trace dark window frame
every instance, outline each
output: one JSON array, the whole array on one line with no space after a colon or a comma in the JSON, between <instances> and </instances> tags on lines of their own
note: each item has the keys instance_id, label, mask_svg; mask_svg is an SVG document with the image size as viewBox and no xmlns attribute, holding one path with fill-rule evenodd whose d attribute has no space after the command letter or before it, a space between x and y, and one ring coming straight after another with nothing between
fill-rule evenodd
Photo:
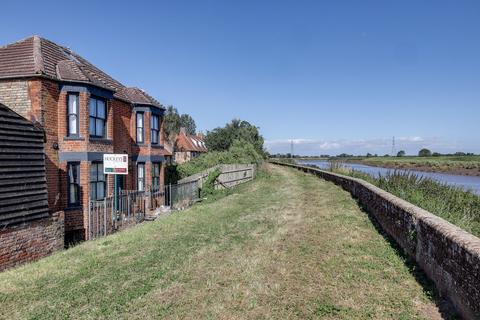
<instances>
[{"instance_id":1,"label":"dark window frame","mask_svg":"<svg viewBox=\"0 0 480 320\"><path fill-rule=\"evenodd\" d=\"M151 144L158 145L160 142L160 118L158 115L154 114L152 114L151 117ZM154 126L155 118L156 120L156 126Z\"/></svg>"},{"instance_id":2,"label":"dark window frame","mask_svg":"<svg viewBox=\"0 0 480 320\"><path fill-rule=\"evenodd\" d=\"M103 162L93 161L95 162L91 162L90 167L89 173L90 183L90 196L91 200L100 200L105 198L106 196L107 185L106 180L106 176L103 171L103 166L101 171L100 173L99 170L99 165L103 165ZM103 184L103 193L104 197L100 198L98 198L97 189L98 191L97 186L99 184ZM92 180L92 174L91 176L92 171L91 169L92 165L96 167L95 180ZM99 180L99 176L103 176L103 180ZM94 190L94 197L92 197L92 190ZM94 188L91 187L94 186Z\"/></svg>"},{"instance_id":3,"label":"dark window frame","mask_svg":"<svg viewBox=\"0 0 480 320\"><path fill-rule=\"evenodd\" d=\"M80 206L80 162L67 162L67 196L68 194L67 201L67 207L76 207ZM76 190L75 192L76 198L74 202L72 202L71 195L71 188L72 184ZM70 170L74 168L72 167L76 167L76 171L74 177L72 172L72 178L70 175Z\"/></svg>"},{"instance_id":4,"label":"dark window frame","mask_svg":"<svg viewBox=\"0 0 480 320\"><path fill-rule=\"evenodd\" d=\"M136 136L136 142L141 144L145 143L145 116L144 112L136 112L135 120ZM142 119L142 125L140 128L138 125L138 121L140 115ZM139 135L139 129L141 129L141 135ZM139 137L141 137L141 140L139 140Z\"/></svg>"},{"instance_id":5,"label":"dark window frame","mask_svg":"<svg viewBox=\"0 0 480 320\"><path fill-rule=\"evenodd\" d=\"M160 188L160 183L161 167L161 163L159 162L152 162L152 187L157 189ZM158 168L158 175L157 173L154 169Z\"/></svg>"},{"instance_id":6,"label":"dark window frame","mask_svg":"<svg viewBox=\"0 0 480 320\"><path fill-rule=\"evenodd\" d=\"M80 108L79 104L80 104L79 94L75 92L67 92L67 136L70 137L78 137L80 136L79 131L79 118ZM70 113L70 97L72 96L76 97L77 107L77 113ZM70 124L71 124L70 120L70 116L73 116L73 114L76 118L76 133L74 134L71 133L71 128Z\"/></svg>"},{"instance_id":7,"label":"dark window frame","mask_svg":"<svg viewBox=\"0 0 480 320\"><path fill-rule=\"evenodd\" d=\"M90 96L89 105L89 133L90 137L97 138L106 138L107 136L107 130L108 108L108 101L105 99L95 96ZM102 101L104 103L105 113L105 118L103 118L98 116L98 101ZM103 135L98 135L97 133L97 129L96 124L98 119L99 120L103 122ZM95 116L90 115L92 114L90 109L92 100L95 100ZM94 119L93 134L92 133L91 119Z\"/></svg>"},{"instance_id":8,"label":"dark window frame","mask_svg":"<svg viewBox=\"0 0 480 320\"><path fill-rule=\"evenodd\" d=\"M145 167L145 163L143 162L138 162L137 165L137 170L136 174L137 182L137 191L141 191L145 191L145 176L146 172ZM139 171L140 173L140 167L142 167L142 171L143 175L140 179ZM140 187L140 181L142 181L142 190L140 190L139 185Z\"/></svg>"}]
</instances>

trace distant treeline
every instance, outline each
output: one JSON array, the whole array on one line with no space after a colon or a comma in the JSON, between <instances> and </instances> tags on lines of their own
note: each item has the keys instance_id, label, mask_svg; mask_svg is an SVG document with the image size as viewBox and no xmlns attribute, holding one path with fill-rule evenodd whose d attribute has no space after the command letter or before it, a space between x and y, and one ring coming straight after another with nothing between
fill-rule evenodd
<instances>
[{"instance_id":1,"label":"distant treeline","mask_svg":"<svg viewBox=\"0 0 480 320\"><path fill-rule=\"evenodd\" d=\"M307 159L328 158L361 158L380 157L378 154L374 154L368 153L365 155L356 155L344 153L339 154L334 156L325 154L319 155L309 155L309 156L286 153L284 154L278 153L276 154L269 154L270 158L277 158L281 159L286 158L303 158ZM421 149L418 153L418 155L411 155L413 156L426 157L455 156L455 157L462 156L475 156L475 154L473 153L458 152L452 153L446 153L432 152L427 149ZM408 156L405 151L401 150L394 156L401 157ZM393 155L386 154L381 157L391 157Z\"/></svg>"}]
</instances>

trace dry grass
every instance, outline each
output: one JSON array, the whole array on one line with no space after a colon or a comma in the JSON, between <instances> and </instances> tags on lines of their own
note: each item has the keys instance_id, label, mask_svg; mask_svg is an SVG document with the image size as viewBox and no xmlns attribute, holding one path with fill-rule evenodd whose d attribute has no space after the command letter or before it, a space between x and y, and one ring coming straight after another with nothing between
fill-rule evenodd
<instances>
[{"instance_id":1,"label":"dry grass","mask_svg":"<svg viewBox=\"0 0 480 320\"><path fill-rule=\"evenodd\" d=\"M422 286L413 277L403 259L375 229L369 220L347 193L332 184L287 168L271 167L255 181L238 188L235 192L214 202L208 202L153 223L143 225L99 241L91 242L31 265L0 274L0 318L22 318L207 319L409 319L439 317L436 308Z\"/></svg>"}]
</instances>

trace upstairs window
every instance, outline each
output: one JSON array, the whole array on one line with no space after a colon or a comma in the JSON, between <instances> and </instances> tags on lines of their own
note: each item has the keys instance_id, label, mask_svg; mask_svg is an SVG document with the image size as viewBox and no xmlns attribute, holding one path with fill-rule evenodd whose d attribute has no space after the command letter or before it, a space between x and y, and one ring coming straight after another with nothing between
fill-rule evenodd
<instances>
[{"instance_id":1,"label":"upstairs window","mask_svg":"<svg viewBox=\"0 0 480 320\"><path fill-rule=\"evenodd\" d=\"M71 207L78 206L80 203L80 164L77 162L71 162L67 164L67 172L68 178L67 176L68 188L68 206Z\"/></svg>"},{"instance_id":2,"label":"upstairs window","mask_svg":"<svg viewBox=\"0 0 480 320\"><path fill-rule=\"evenodd\" d=\"M159 134L160 130L159 123L159 116L157 115L152 115L151 118L151 143L154 144L158 144L159 142Z\"/></svg>"},{"instance_id":3,"label":"upstairs window","mask_svg":"<svg viewBox=\"0 0 480 320\"><path fill-rule=\"evenodd\" d=\"M142 112L137 112L136 115L136 139L137 143L144 143L144 113Z\"/></svg>"},{"instance_id":4,"label":"upstairs window","mask_svg":"<svg viewBox=\"0 0 480 320\"><path fill-rule=\"evenodd\" d=\"M144 191L145 189L145 164L143 163L138 163L137 166L137 190L140 191Z\"/></svg>"},{"instance_id":5,"label":"upstairs window","mask_svg":"<svg viewBox=\"0 0 480 320\"><path fill-rule=\"evenodd\" d=\"M152 163L152 185L154 189L158 189L160 186L160 163Z\"/></svg>"},{"instance_id":6,"label":"upstairs window","mask_svg":"<svg viewBox=\"0 0 480 320\"><path fill-rule=\"evenodd\" d=\"M90 136L100 138L105 138L106 114L106 104L105 100L103 100L91 97L90 99L89 110L90 119L89 124L89 130Z\"/></svg>"},{"instance_id":7,"label":"upstairs window","mask_svg":"<svg viewBox=\"0 0 480 320\"><path fill-rule=\"evenodd\" d=\"M78 137L79 135L79 98L78 94L69 93L68 96L67 108L68 116L68 122L67 135L70 137Z\"/></svg>"},{"instance_id":8,"label":"upstairs window","mask_svg":"<svg viewBox=\"0 0 480 320\"><path fill-rule=\"evenodd\" d=\"M99 162L93 162L90 166L90 196L91 200L102 200L105 196L106 185L106 181L103 168L103 163Z\"/></svg>"}]
</instances>

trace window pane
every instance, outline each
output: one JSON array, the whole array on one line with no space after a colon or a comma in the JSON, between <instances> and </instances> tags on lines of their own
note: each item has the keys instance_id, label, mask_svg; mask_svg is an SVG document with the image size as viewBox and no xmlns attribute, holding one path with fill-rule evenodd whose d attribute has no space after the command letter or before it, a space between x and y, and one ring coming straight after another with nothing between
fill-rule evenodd
<instances>
[{"instance_id":1,"label":"window pane","mask_svg":"<svg viewBox=\"0 0 480 320\"><path fill-rule=\"evenodd\" d=\"M96 119L96 130L95 135L103 137L104 135L104 121L100 119Z\"/></svg>"},{"instance_id":2,"label":"window pane","mask_svg":"<svg viewBox=\"0 0 480 320\"><path fill-rule=\"evenodd\" d=\"M157 138L157 132L155 130L151 130L151 140L153 141L150 141L154 144L158 143Z\"/></svg>"},{"instance_id":3,"label":"window pane","mask_svg":"<svg viewBox=\"0 0 480 320\"><path fill-rule=\"evenodd\" d=\"M143 113L137 113L137 128L143 128Z\"/></svg>"},{"instance_id":4,"label":"window pane","mask_svg":"<svg viewBox=\"0 0 480 320\"><path fill-rule=\"evenodd\" d=\"M158 116L152 115L151 121L151 125L152 129L158 129Z\"/></svg>"},{"instance_id":5,"label":"window pane","mask_svg":"<svg viewBox=\"0 0 480 320\"><path fill-rule=\"evenodd\" d=\"M77 134L77 115L74 114L69 116L69 134Z\"/></svg>"},{"instance_id":6,"label":"window pane","mask_svg":"<svg viewBox=\"0 0 480 320\"><path fill-rule=\"evenodd\" d=\"M95 135L95 118L90 117L89 126L89 131L90 135Z\"/></svg>"},{"instance_id":7,"label":"window pane","mask_svg":"<svg viewBox=\"0 0 480 320\"><path fill-rule=\"evenodd\" d=\"M96 116L97 112L96 107L96 99L92 98L90 99L89 108L89 112L90 116Z\"/></svg>"},{"instance_id":8,"label":"window pane","mask_svg":"<svg viewBox=\"0 0 480 320\"><path fill-rule=\"evenodd\" d=\"M106 118L105 102L101 100L97 100L97 117L104 119Z\"/></svg>"},{"instance_id":9,"label":"window pane","mask_svg":"<svg viewBox=\"0 0 480 320\"><path fill-rule=\"evenodd\" d=\"M96 185L97 199L103 199L104 197L104 183L102 182L98 182Z\"/></svg>"},{"instance_id":10,"label":"window pane","mask_svg":"<svg viewBox=\"0 0 480 320\"><path fill-rule=\"evenodd\" d=\"M96 200L97 199L96 194L96 183L90 183L90 197L92 200Z\"/></svg>"},{"instance_id":11,"label":"window pane","mask_svg":"<svg viewBox=\"0 0 480 320\"><path fill-rule=\"evenodd\" d=\"M98 169L97 173L98 181L105 181L105 176L103 171L104 171L103 167L103 163L99 163L101 164L98 164Z\"/></svg>"},{"instance_id":12,"label":"window pane","mask_svg":"<svg viewBox=\"0 0 480 320\"><path fill-rule=\"evenodd\" d=\"M69 100L68 107L68 113L71 114L78 114L78 96L76 95L70 94L68 97L68 102Z\"/></svg>"},{"instance_id":13,"label":"window pane","mask_svg":"<svg viewBox=\"0 0 480 320\"><path fill-rule=\"evenodd\" d=\"M69 203L71 204L75 204L77 202L76 199L76 185L72 184L70 184L69 187Z\"/></svg>"},{"instance_id":14,"label":"window pane","mask_svg":"<svg viewBox=\"0 0 480 320\"><path fill-rule=\"evenodd\" d=\"M137 128L137 142L143 142L143 129L141 128Z\"/></svg>"},{"instance_id":15,"label":"window pane","mask_svg":"<svg viewBox=\"0 0 480 320\"><path fill-rule=\"evenodd\" d=\"M90 181L93 182L97 181L97 164L91 164L90 169Z\"/></svg>"},{"instance_id":16,"label":"window pane","mask_svg":"<svg viewBox=\"0 0 480 320\"><path fill-rule=\"evenodd\" d=\"M139 178L143 178L144 176L144 167L143 165L139 165L138 168L138 174Z\"/></svg>"}]
</instances>

